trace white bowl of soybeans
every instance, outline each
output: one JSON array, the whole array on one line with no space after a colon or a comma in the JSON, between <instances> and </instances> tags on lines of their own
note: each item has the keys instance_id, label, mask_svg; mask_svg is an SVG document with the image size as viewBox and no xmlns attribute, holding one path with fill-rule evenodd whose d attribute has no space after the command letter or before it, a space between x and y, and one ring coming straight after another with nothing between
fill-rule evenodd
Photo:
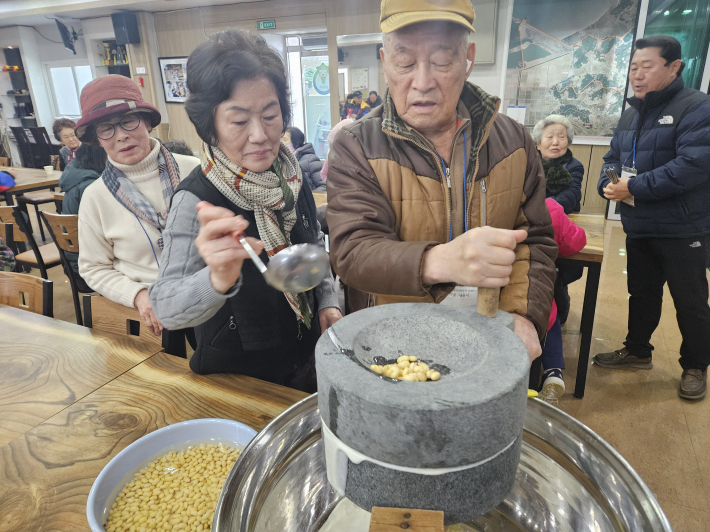
<instances>
[{"instance_id":1,"label":"white bowl of soybeans","mask_svg":"<svg viewBox=\"0 0 710 532\"><path fill-rule=\"evenodd\" d=\"M256 434L255 430L239 422L223 419L196 419L170 425L150 433L131 444L113 458L103 469L92 486L87 503L87 516L92 532L138 532L175 530L201 532L210 530L216 502L225 480L238 456Z\"/></svg>"}]
</instances>

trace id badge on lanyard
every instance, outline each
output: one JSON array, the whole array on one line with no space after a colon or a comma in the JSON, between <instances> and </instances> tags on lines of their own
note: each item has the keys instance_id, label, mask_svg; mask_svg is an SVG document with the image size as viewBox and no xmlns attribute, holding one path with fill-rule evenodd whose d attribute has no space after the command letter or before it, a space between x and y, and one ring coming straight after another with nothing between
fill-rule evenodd
<instances>
[{"instance_id":1,"label":"id badge on lanyard","mask_svg":"<svg viewBox=\"0 0 710 532\"><path fill-rule=\"evenodd\" d=\"M634 140L633 150L631 156L633 157L632 162L632 166L630 167L623 164L621 170L621 178L634 178L637 174L637 170L635 166L636 142L636 136ZM635 205L633 196L632 196L622 201L625 203L633 207ZM626 162L624 163L628 162L628 156Z\"/></svg>"},{"instance_id":2,"label":"id badge on lanyard","mask_svg":"<svg viewBox=\"0 0 710 532\"><path fill-rule=\"evenodd\" d=\"M462 309L463 308L468 308L477 306L477 287L457 286L455 288L440 304L449 307Z\"/></svg>"}]
</instances>

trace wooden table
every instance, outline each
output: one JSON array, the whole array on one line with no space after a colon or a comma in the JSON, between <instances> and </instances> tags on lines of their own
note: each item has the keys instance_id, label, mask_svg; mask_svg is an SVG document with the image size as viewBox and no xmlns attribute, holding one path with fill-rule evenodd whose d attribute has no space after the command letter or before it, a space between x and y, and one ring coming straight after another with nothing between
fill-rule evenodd
<instances>
[{"instance_id":1,"label":"wooden table","mask_svg":"<svg viewBox=\"0 0 710 532\"><path fill-rule=\"evenodd\" d=\"M317 208L323 205L327 205L327 193L325 192L314 192L316 191L312 192L315 202Z\"/></svg>"},{"instance_id":2,"label":"wooden table","mask_svg":"<svg viewBox=\"0 0 710 532\"><path fill-rule=\"evenodd\" d=\"M43 169L22 168L14 167L10 169L16 174L15 181L15 186L4 192L5 198L7 205L15 205L14 196L24 194L24 193L48 188L53 191L58 184L61 172L55 170L52 178L48 177ZM0 172L9 168L7 167L0 167Z\"/></svg>"},{"instance_id":3,"label":"wooden table","mask_svg":"<svg viewBox=\"0 0 710 532\"><path fill-rule=\"evenodd\" d=\"M307 395L300 392L242 376L224 375L199 376L191 372L185 359L173 357L132 339L94 332L86 328L7 307L0 306L0 322L3 328L3 348L0 354L0 426L5 428L0 445L0 530L36 532L47 531L88 531L86 504L90 488L103 467L126 446L148 433L164 426L191 419L212 417L234 419L259 430L287 407Z\"/></svg>"},{"instance_id":4,"label":"wooden table","mask_svg":"<svg viewBox=\"0 0 710 532\"><path fill-rule=\"evenodd\" d=\"M601 267L604 255L604 230L606 221L604 215L570 214L569 218L576 224L584 229L587 237L587 244L582 251L573 255L557 259L557 265L581 265L587 268L587 276L580 328L581 339L574 396L581 399L584 395L589 359L593 326L597 300Z\"/></svg>"}]
</instances>

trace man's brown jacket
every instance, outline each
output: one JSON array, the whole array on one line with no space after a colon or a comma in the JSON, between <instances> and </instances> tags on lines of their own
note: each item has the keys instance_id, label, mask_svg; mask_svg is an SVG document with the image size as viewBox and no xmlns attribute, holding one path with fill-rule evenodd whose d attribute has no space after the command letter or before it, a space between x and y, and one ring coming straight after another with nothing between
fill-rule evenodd
<instances>
[{"instance_id":1,"label":"man's brown jacket","mask_svg":"<svg viewBox=\"0 0 710 532\"><path fill-rule=\"evenodd\" d=\"M423 253L431 247L449 241L451 218L451 197L439 157L432 143L405 124L398 116L388 93L384 104L337 134L329 155L327 220L331 245L331 258L336 272L348 286L372 295L371 304L399 302L439 302L455 288L453 284L423 285L421 277ZM524 127L497 112L501 100L466 82L460 98L471 118L470 155L467 166L467 220L469 229L485 225L507 229L525 229L529 235L515 250L516 257L509 284L501 290L500 309L527 317L534 323L541 339L545 337L551 308L557 251L551 219L545 201L545 180L539 154L531 137Z\"/></svg>"}]
</instances>

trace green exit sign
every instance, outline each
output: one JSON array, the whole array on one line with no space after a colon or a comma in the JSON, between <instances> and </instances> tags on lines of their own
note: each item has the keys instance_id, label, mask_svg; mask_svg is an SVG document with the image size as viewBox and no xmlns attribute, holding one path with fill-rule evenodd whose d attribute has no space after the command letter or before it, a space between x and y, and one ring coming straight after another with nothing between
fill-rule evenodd
<instances>
[{"instance_id":1,"label":"green exit sign","mask_svg":"<svg viewBox=\"0 0 710 532\"><path fill-rule=\"evenodd\" d=\"M257 24L257 28L258 30L262 30L275 29L276 28L275 21L276 20L266 20L262 21L258 21Z\"/></svg>"}]
</instances>

